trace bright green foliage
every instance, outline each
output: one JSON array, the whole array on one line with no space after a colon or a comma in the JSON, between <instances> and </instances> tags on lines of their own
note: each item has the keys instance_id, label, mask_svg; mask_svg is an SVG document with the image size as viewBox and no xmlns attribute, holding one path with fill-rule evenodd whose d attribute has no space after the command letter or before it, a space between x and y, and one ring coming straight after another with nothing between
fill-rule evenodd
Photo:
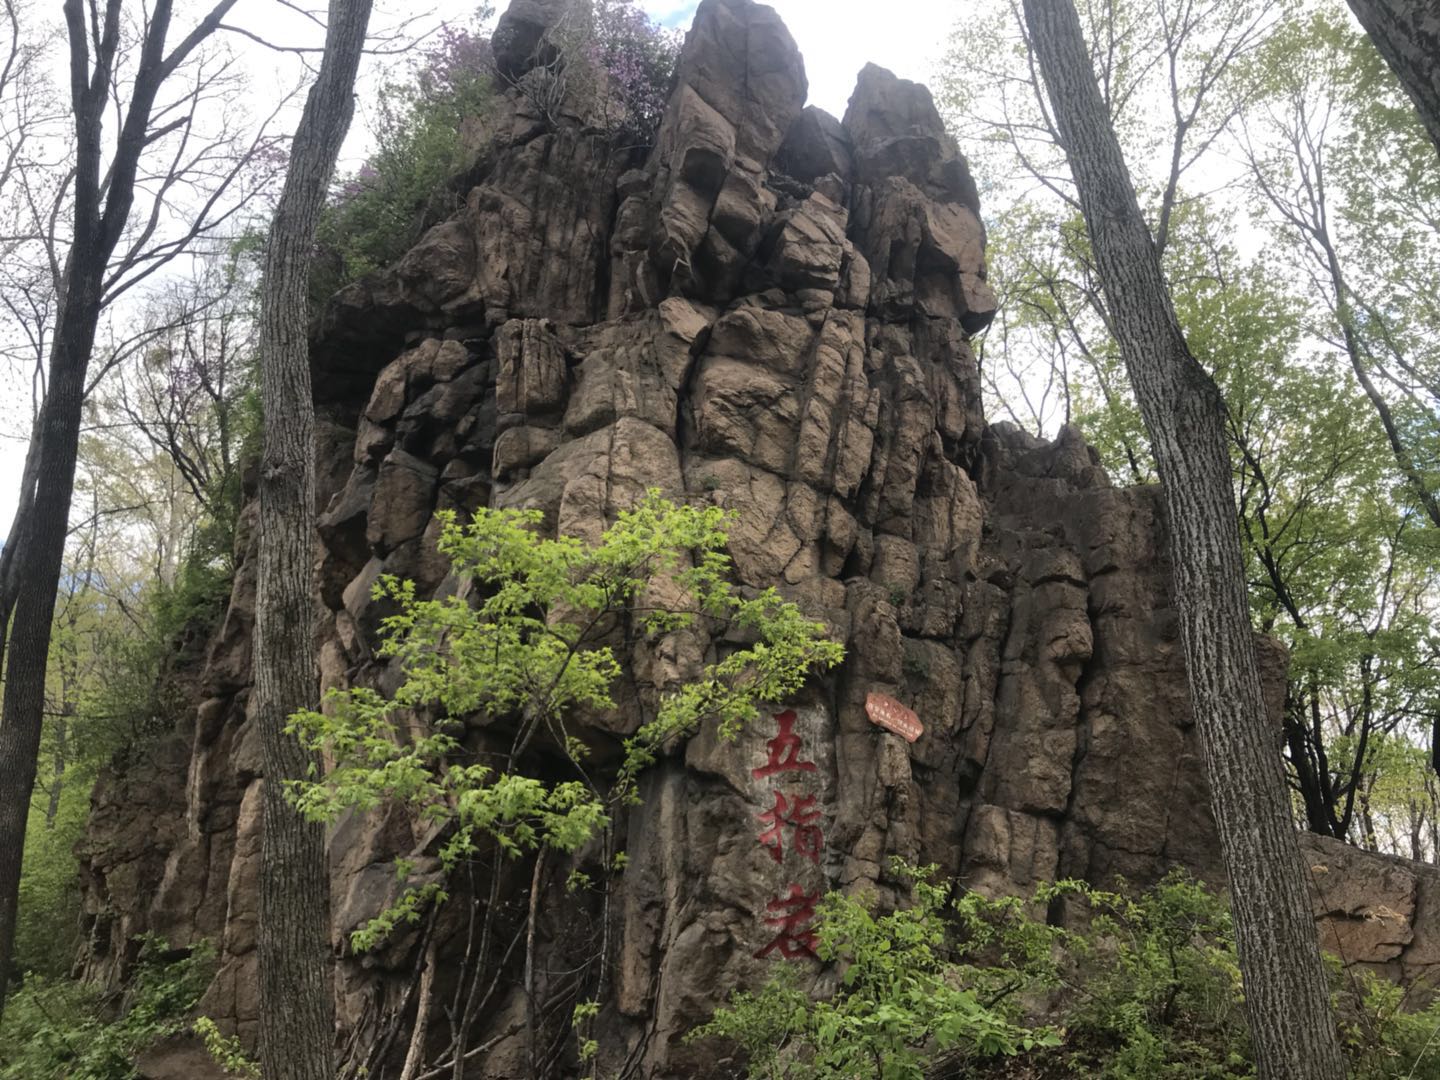
<instances>
[{"instance_id":1,"label":"bright green foliage","mask_svg":"<svg viewBox=\"0 0 1440 1080\"><path fill-rule=\"evenodd\" d=\"M1040 890L1039 898L1048 899L1064 889L1088 906L1094 918L1086 931L1064 935L1071 990L1064 1013L1068 1034L1063 1054L1076 1073L1119 1080L1144 1080L1249 1077L1253 1074L1240 995L1240 979L1229 912L1217 896L1180 873L1173 873L1154 889L1133 898L1117 893L1097 891L1072 883Z\"/></svg>"},{"instance_id":2,"label":"bright green foliage","mask_svg":"<svg viewBox=\"0 0 1440 1080\"><path fill-rule=\"evenodd\" d=\"M228 1075L238 1080L260 1080L261 1072L259 1065L245 1053L237 1036L224 1036L211 1018L202 1016L193 1023L193 1033L202 1040L209 1055Z\"/></svg>"},{"instance_id":3,"label":"bright green foliage","mask_svg":"<svg viewBox=\"0 0 1440 1080\"><path fill-rule=\"evenodd\" d=\"M74 846L82 838L90 808L90 792L94 777L93 762L72 767L61 790L54 818L47 820L48 798L33 800L27 823L25 858L20 886L15 951L17 969L51 977L61 977L74 961L80 912Z\"/></svg>"},{"instance_id":4,"label":"bright green foliage","mask_svg":"<svg viewBox=\"0 0 1440 1080\"><path fill-rule=\"evenodd\" d=\"M1177 871L1142 893L1100 891L1078 880L1043 885L1029 898L987 899L956 886L930 884L927 872L896 866L897 876L913 881L912 906L882 916L863 900L833 893L819 906L819 956L835 966L841 984L831 995L815 1002L800 986L795 965L786 965L757 993L740 992L689 1037L729 1039L745 1052L752 1080L888 1079L930 1076L1120 1080L1249 1080L1254 1076L1229 912L1222 898ZM1336 964L1335 1001L1353 1076L1360 1080L1440 1080L1440 1002L1423 1012L1406 1012L1404 990L1366 975L1341 974ZM1036 916L1041 911L1066 914L1064 929Z\"/></svg>"},{"instance_id":5,"label":"bright green foliage","mask_svg":"<svg viewBox=\"0 0 1440 1080\"><path fill-rule=\"evenodd\" d=\"M593 1062L599 1049L598 1041L590 1036L600 1011L600 1003L594 999L577 1003L572 1013L572 1026L576 1033L578 1044L578 1055L582 1062Z\"/></svg>"},{"instance_id":6,"label":"bright green foliage","mask_svg":"<svg viewBox=\"0 0 1440 1080\"><path fill-rule=\"evenodd\" d=\"M1400 986L1366 975L1347 988L1349 992L1342 1000L1339 1029L1350 1060L1352 1080L1440 1080L1440 1000L1421 1011L1407 1010L1407 991Z\"/></svg>"},{"instance_id":7,"label":"bright green foliage","mask_svg":"<svg viewBox=\"0 0 1440 1080\"><path fill-rule=\"evenodd\" d=\"M180 959L167 959L164 941L146 939L133 978L115 1016L107 1012L109 1006L92 987L72 981L31 979L7 1001L4 1030L0 1034L0 1080L131 1080L138 1075L134 1067L136 1055L158 1041L186 1030L188 1017L214 974L214 950L199 947Z\"/></svg>"},{"instance_id":8,"label":"bright green foliage","mask_svg":"<svg viewBox=\"0 0 1440 1080\"><path fill-rule=\"evenodd\" d=\"M913 905L880 915L868 900L832 892L818 908L818 957L839 967L840 985L832 997L814 1002L798 987L789 965L758 994L739 993L690 1039L716 1037L733 1040L748 1052L751 1078L806 1080L871 1076L879 1080L921 1080L927 1064L941 1055L966 1058L1006 1055L1060 1042L1058 1034L1047 1028L1032 1031L1014 1022L991 975L968 964L964 951L951 948L948 890L927 881L933 867L910 873ZM1023 935L1015 946L1010 907L1001 908L992 922L973 903L964 910L964 920L984 927L973 944L998 947L1003 954L1038 957L1035 935Z\"/></svg>"},{"instance_id":9,"label":"bright green foliage","mask_svg":"<svg viewBox=\"0 0 1440 1080\"><path fill-rule=\"evenodd\" d=\"M364 687L330 693L321 712L297 713L290 728L334 764L324 777L292 785L297 807L314 820L332 821L348 809L371 810L386 804L403 804L421 819L444 827L439 857L446 872L475 853L484 839L512 858L543 846L570 853L607 827L614 809L636 799L636 778L666 745L711 720L729 738L759 714L760 703L781 702L801 688L809 671L838 664L843 648L824 636L824 628L770 590L744 597L729 584L724 510L672 505L653 492L591 544L570 536L542 538L540 512L481 509L467 526L447 517L439 545L464 587L438 599L420 600L412 583L386 578L376 585L376 596L393 602L399 610L383 622L381 654L396 659L405 677L392 700ZM616 782L604 789L585 769L586 745L566 726L575 710L613 708L611 689L623 666L608 639L623 628L649 637L723 625L742 631L752 640L710 664L660 702L656 716L626 741ZM429 901L446 898L442 884L417 886L354 937L356 948L373 947L401 922L415 921ZM504 763L482 764L466 759L464 741L466 720L485 726L507 720L515 734ZM574 779L549 781L519 771L524 752L538 736L563 752L574 766ZM419 731L402 722L411 713L435 717Z\"/></svg>"},{"instance_id":10,"label":"bright green foliage","mask_svg":"<svg viewBox=\"0 0 1440 1080\"><path fill-rule=\"evenodd\" d=\"M1305 10L1283 24L1243 69L1278 136L1251 149L1249 156L1256 200L1269 204L1271 233L1282 260L1311 270L1312 289L1323 307L1314 313L1315 330L1349 350L1387 400L1399 434L1425 488L1440 490L1440 311L1432 283L1440 265L1440 174L1434 167L1435 155L1411 102L1368 37L1355 26L1347 10L1340 6Z\"/></svg>"}]
</instances>

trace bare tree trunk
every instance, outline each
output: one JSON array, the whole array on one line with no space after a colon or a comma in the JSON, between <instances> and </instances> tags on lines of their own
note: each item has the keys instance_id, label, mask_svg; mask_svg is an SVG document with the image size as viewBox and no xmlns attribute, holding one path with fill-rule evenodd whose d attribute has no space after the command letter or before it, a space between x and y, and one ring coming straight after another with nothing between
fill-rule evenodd
<instances>
[{"instance_id":1,"label":"bare tree trunk","mask_svg":"<svg viewBox=\"0 0 1440 1080\"><path fill-rule=\"evenodd\" d=\"M0 617L11 618L5 649L3 714L0 718L0 1010L10 974L27 819L42 730L48 654L72 497L87 373L113 260L134 204L137 173L144 150L159 134L151 127L156 98L163 84L215 29L236 0L220 0L167 55L173 0L154 0L139 42L125 45L136 55L131 100L121 109L111 96L116 84L116 62L126 30L122 0L64 0L68 46L70 106L74 118L73 223L50 359L50 376L35 435L34 460L27 456L14 557L0 560ZM118 119L111 158L103 170L108 124Z\"/></svg>"},{"instance_id":2,"label":"bare tree trunk","mask_svg":"<svg viewBox=\"0 0 1440 1080\"><path fill-rule=\"evenodd\" d=\"M415 1019L407 1052L398 1080L414 1080L423 1063L429 1031L429 1024L433 1003L433 984L437 963L436 942L433 936L433 922L427 933L429 939L423 954L424 969L421 976Z\"/></svg>"},{"instance_id":3,"label":"bare tree trunk","mask_svg":"<svg viewBox=\"0 0 1440 1080\"><path fill-rule=\"evenodd\" d=\"M25 549L17 555L12 629L7 643L3 711L0 721L0 1011L3 1007L11 968L27 821L35 779L43 724L48 654L64 550L78 448L84 370L98 321L98 304L92 317L84 318L85 294L92 286L98 293L98 275L74 274L61 318L77 307L83 311L63 329L52 354L50 387L42 417L35 498L30 504L24 536Z\"/></svg>"},{"instance_id":4,"label":"bare tree trunk","mask_svg":"<svg viewBox=\"0 0 1440 1080\"><path fill-rule=\"evenodd\" d=\"M34 495L38 480L43 410L43 401L28 444L16 509L4 547L0 554L0 654L4 654L11 617L19 593L21 561L18 554L28 549L27 539Z\"/></svg>"},{"instance_id":5,"label":"bare tree trunk","mask_svg":"<svg viewBox=\"0 0 1440 1080\"><path fill-rule=\"evenodd\" d=\"M370 15L371 0L331 0L322 62L293 141L289 168L270 232L264 269L260 341L264 437L260 482L260 539L255 631L254 693L263 754L263 840L258 942L261 984L260 1040L265 1080L333 1080L334 1008L330 961L329 888L324 825L305 821L285 798L284 782L304 778L313 759L284 728L291 713L315 706L318 688L314 636L314 416L308 352L308 285L311 250L334 166L353 113L353 87Z\"/></svg>"},{"instance_id":6,"label":"bare tree trunk","mask_svg":"<svg viewBox=\"0 0 1440 1080\"><path fill-rule=\"evenodd\" d=\"M1188 350L1158 257L1096 82L1073 0L1023 0L1026 20L1072 170L1117 337L1151 440L1164 492L1175 587L1192 702L1203 746L1212 802L1231 889L1246 1007L1261 1080L1340 1080L1345 1076L1283 776L1278 734L1266 719L1251 633L1225 428L1225 410L1217 386Z\"/></svg>"},{"instance_id":7,"label":"bare tree trunk","mask_svg":"<svg viewBox=\"0 0 1440 1080\"><path fill-rule=\"evenodd\" d=\"M1440 59L1440 6L1432 0L1347 0L1350 7L1414 103L1430 137L1440 152Z\"/></svg>"}]
</instances>

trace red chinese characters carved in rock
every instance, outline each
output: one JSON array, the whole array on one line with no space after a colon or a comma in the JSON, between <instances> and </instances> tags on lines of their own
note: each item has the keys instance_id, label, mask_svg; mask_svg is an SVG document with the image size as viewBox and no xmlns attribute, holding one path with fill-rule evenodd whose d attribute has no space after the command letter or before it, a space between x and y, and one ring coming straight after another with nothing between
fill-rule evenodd
<instances>
[{"instance_id":1,"label":"red chinese characters carved in rock","mask_svg":"<svg viewBox=\"0 0 1440 1080\"><path fill-rule=\"evenodd\" d=\"M797 714L791 709L775 715L779 730L778 735L767 743L768 759L765 765L752 769L752 777L759 779L784 772L814 772L818 768L813 761L800 761L799 756L802 745L801 737L793 732Z\"/></svg>"},{"instance_id":2,"label":"red chinese characters carved in rock","mask_svg":"<svg viewBox=\"0 0 1440 1080\"><path fill-rule=\"evenodd\" d=\"M757 835L758 842L768 850L776 863L783 863L785 854L785 830L791 830L790 850L818 865L824 842L823 833L817 822L821 817L816 795L793 792L788 796L774 789L774 806L756 817L767 827ZM753 955L760 960L776 952L786 960L815 956L817 936L811 926L820 892L808 893L798 884L791 883L786 895L768 900L764 922L779 930L770 942ZM794 729L798 717L792 709L775 715L779 733L767 743L767 760L765 765L752 769L752 776L757 779L784 773L812 773L818 770L814 761L802 760L803 741Z\"/></svg>"},{"instance_id":3,"label":"red chinese characters carved in rock","mask_svg":"<svg viewBox=\"0 0 1440 1080\"><path fill-rule=\"evenodd\" d=\"M787 896L768 901L765 922L780 928L772 941L753 955L761 960L777 950L783 958L790 959L815 955L816 933L809 925L815 914L815 907L819 899L819 892L807 894L798 884L790 884Z\"/></svg>"},{"instance_id":4,"label":"red chinese characters carved in rock","mask_svg":"<svg viewBox=\"0 0 1440 1080\"><path fill-rule=\"evenodd\" d=\"M757 816L759 821L770 826L757 835L757 840L768 849L776 862L782 862L784 853L784 829L792 829L791 850L818 865L823 842L823 830L815 823L822 815L815 807L816 795L792 795L793 802L776 790L774 808Z\"/></svg>"}]
</instances>

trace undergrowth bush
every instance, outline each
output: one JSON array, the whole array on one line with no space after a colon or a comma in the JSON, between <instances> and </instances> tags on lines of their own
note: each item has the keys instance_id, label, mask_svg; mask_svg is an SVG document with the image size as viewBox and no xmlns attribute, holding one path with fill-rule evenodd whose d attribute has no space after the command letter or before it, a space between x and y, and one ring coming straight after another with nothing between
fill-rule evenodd
<instances>
[{"instance_id":1,"label":"undergrowth bush","mask_svg":"<svg viewBox=\"0 0 1440 1080\"><path fill-rule=\"evenodd\" d=\"M53 820L47 820L46 806L38 799L34 800L27 821L24 862L19 889L14 957L16 969L48 977L64 975L72 963L78 943L80 904L74 846L82 838L89 811L90 791L94 781L94 769L80 765L66 779Z\"/></svg>"},{"instance_id":2,"label":"undergrowth bush","mask_svg":"<svg viewBox=\"0 0 1440 1080\"><path fill-rule=\"evenodd\" d=\"M1388 1080L1393 1077L1408 1080L1440 1080L1440 1000L1421 1010L1412 1008L1406 988L1368 975L1357 976L1353 983L1342 976L1342 989L1338 995L1340 1035L1350 1060L1351 1080Z\"/></svg>"},{"instance_id":3,"label":"undergrowth bush","mask_svg":"<svg viewBox=\"0 0 1440 1080\"><path fill-rule=\"evenodd\" d=\"M869 898L830 894L819 907L817 955L839 976L835 992L814 999L801 987L795 966L786 965L757 993L738 993L689 1039L726 1039L744 1051L752 1080L979 1078L1150 1080L1244 1080L1255 1077L1229 911L1221 898L1179 872L1149 890L1129 896L1070 880L1042 886L1029 898L987 899L952 884L930 883L932 871L895 867L898 878L912 882L910 906L879 915ZM1405 990L1364 973L1342 972L1336 963L1334 989L1337 1018L1355 1080L1440 1080L1440 1004L1408 1009ZM1047 917L1066 911L1063 928Z\"/></svg>"},{"instance_id":4,"label":"undergrowth bush","mask_svg":"<svg viewBox=\"0 0 1440 1080\"><path fill-rule=\"evenodd\" d=\"M159 938L145 940L131 982L118 1001L107 1000L95 987L67 980L32 977L7 1000L3 1029L0 1033L0 1080L134 1080L136 1055L163 1039L186 1030L190 1015L214 973L214 949L202 946L184 953L172 952Z\"/></svg>"},{"instance_id":5,"label":"undergrowth bush","mask_svg":"<svg viewBox=\"0 0 1440 1080\"><path fill-rule=\"evenodd\" d=\"M818 907L817 957L838 967L840 986L832 996L814 1002L798 985L793 969L787 965L759 994L738 993L689 1039L719 1037L738 1043L748 1054L751 1077L769 1080L828 1080L863 1076L886 1080L922 1080L927 1062L942 1053L960 1059L1016 1054L1034 1047L1059 1043L1058 1033L1044 1026L1031 1030L1019 1023L984 971L965 963L965 950L953 948L948 928L947 889L927 882L927 871L904 871L912 887L913 905L880 915L867 900L834 892ZM1007 926L1004 918L992 925L980 919L977 926L996 933L976 934L976 940L1029 957L1044 938L1027 933L1030 925Z\"/></svg>"}]
</instances>

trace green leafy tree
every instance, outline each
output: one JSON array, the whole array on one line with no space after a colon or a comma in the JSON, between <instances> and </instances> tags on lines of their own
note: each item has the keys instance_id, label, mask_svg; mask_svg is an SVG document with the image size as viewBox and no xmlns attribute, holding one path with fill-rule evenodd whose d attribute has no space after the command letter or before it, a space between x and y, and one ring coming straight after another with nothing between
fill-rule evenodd
<instances>
[{"instance_id":1,"label":"green leafy tree","mask_svg":"<svg viewBox=\"0 0 1440 1080\"><path fill-rule=\"evenodd\" d=\"M1403 92L1337 0L1307 7L1222 0L1200 5L1080 2L1082 27L1190 348L1222 391L1254 627L1285 641L1291 657L1283 741L1297 816L1318 833L1433 858L1431 784L1404 767L1404 754L1371 751L1377 740L1405 739L1440 763L1434 670L1440 651L1435 600L1440 547L1429 513L1437 446L1436 307L1430 281L1440 263L1435 160ZM1154 482L1154 459L1122 366L1049 106L1040 91L1017 4L993 0L957 26L940 98L987 188L991 277L1003 306L979 347L989 411L1042 434L1075 422L1119 481ZM1371 799L1370 790L1392 790L1382 773L1400 768L1410 797Z\"/></svg>"},{"instance_id":2,"label":"green leafy tree","mask_svg":"<svg viewBox=\"0 0 1440 1080\"><path fill-rule=\"evenodd\" d=\"M1237 141L1249 168L1251 186L1273 236L1309 280L1314 333L1330 341L1364 393L1415 506L1440 530L1440 350L1436 336L1437 308L1433 289L1418 280L1440 268L1440 181L1433 150L1405 94L1368 38L1354 30L1345 13L1322 10L1286 21L1241 69L1238 81L1256 101L1258 116L1243 119Z\"/></svg>"},{"instance_id":3,"label":"green leafy tree","mask_svg":"<svg viewBox=\"0 0 1440 1080\"><path fill-rule=\"evenodd\" d=\"M783 702L800 690L810 672L837 664L844 652L817 623L771 589L744 594L730 584L725 527L731 516L719 507L676 506L652 492L591 543L574 536L543 537L541 512L481 509L467 525L446 517L438 549L452 561L457 588L431 600L419 597L412 583L386 577L374 592L397 609L383 624L380 654L395 661L403 678L391 696L363 687L331 691L320 710L296 713L290 729L330 764L323 775L290 785L295 803L312 820L333 821L346 811L401 807L433 829L438 872L411 876L416 867L403 860L396 867L406 886L398 899L352 935L355 949L372 948L449 897L455 872L489 852L496 856L478 940L490 941L504 860L535 859L531 904L536 904L545 853L571 853L596 840L604 850L601 864L619 873L624 854L611 850L615 815L638 800L639 774L671 746L711 721L731 739L769 703ZM716 636L712 660L684 673L684 681L661 695L652 718L623 740L621 757L603 778L576 717L614 708L613 686L626 670L632 640L685 634L697 642L704 631ZM466 1053L466 1034L483 1001L471 981L447 1060L452 1064ZM557 777L542 759L557 752L568 762L569 777ZM482 955L464 960L478 972L489 959ZM572 888L588 882L576 872Z\"/></svg>"}]
</instances>

